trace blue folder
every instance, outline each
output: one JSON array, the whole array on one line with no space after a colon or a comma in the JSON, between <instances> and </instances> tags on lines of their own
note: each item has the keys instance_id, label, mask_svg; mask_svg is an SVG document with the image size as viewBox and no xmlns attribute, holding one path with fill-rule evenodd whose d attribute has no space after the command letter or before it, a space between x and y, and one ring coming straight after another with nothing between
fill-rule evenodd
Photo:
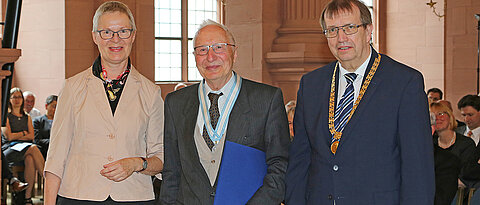
<instances>
[{"instance_id":1,"label":"blue folder","mask_svg":"<svg viewBox=\"0 0 480 205\"><path fill-rule=\"evenodd\" d=\"M217 183L214 205L222 205L226 204L231 205L240 204L244 205L263 184L263 180L267 171L267 166L265 160L265 154L263 151L236 143L229 141L225 141L224 149Z\"/></svg>"}]
</instances>

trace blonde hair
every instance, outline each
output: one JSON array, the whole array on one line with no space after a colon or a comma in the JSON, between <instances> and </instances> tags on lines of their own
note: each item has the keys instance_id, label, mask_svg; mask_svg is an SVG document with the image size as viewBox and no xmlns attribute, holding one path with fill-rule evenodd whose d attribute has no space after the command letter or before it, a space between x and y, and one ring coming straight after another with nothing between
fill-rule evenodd
<instances>
[{"instance_id":1,"label":"blonde hair","mask_svg":"<svg viewBox=\"0 0 480 205\"><path fill-rule=\"evenodd\" d=\"M454 130L457 128L457 123L455 118L453 114L453 111L444 104L438 102L434 102L430 104L430 108L431 110L434 109L439 112L444 112L448 114L449 118L449 124L451 129Z\"/></svg>"}]
</instances>

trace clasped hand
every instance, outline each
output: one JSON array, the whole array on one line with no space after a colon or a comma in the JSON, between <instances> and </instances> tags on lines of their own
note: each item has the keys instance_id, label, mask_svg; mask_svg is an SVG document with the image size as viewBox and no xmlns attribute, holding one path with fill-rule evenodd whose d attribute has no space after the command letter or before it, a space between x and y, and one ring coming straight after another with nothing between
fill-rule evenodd
<instances>
[{"instance_id":1,"label":"clasped hand","mask_svg":"<svg viewBox=\"0 0 480 205\"><path fill-rule=\"evenodd\" d=\"M139 165L138 165L140 158L137 158L133 157L131 158L127 158L121 159L105 165L102 166L105 168L100 171L100 174L108 179L116 182L120 182L131 176L136 169Z\"/></svg>"}]
</instances>

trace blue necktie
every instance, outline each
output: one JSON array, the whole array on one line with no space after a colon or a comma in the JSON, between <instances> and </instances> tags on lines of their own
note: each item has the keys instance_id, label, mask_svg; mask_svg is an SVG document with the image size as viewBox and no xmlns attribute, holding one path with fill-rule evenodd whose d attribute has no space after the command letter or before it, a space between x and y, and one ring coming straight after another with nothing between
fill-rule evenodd
<instances>
[{"instance_id":1,"label":"blue necktie","mask_svg":"<svg viewBox=\"0 0 480 205\"><path fill-rule=\"evenodd\" d=\"M347 83L346 88L338 105L335 111L335 116L334 114L335 119L334 122L335 130L338 132L342 132L347 123L354 104L354 87L353 82L356 78L358 74L352 73L346 73L345 76ZM336 139L332 137L332 144L336 141L340 141L340 139Z\"/></svg>"}]
</instances>

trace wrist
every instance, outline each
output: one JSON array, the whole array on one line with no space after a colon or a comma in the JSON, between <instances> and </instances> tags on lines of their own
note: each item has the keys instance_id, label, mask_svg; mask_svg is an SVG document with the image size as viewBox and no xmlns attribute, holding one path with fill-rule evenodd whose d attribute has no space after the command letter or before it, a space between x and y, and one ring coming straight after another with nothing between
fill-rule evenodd
<instances>
[{"instance_id":1,"label":"wrist","mask_svg":"<svg viewBox=\"0 0 480 205\"><path fill-rule=\"evenodd\" d=\"M136 172L140 172L144 171L147 167L148 166L148 162L147 162L146 158L142 157L137 157L139 158L141 163L139 169L138 168Z\"/></svg>"}]
</instances>

